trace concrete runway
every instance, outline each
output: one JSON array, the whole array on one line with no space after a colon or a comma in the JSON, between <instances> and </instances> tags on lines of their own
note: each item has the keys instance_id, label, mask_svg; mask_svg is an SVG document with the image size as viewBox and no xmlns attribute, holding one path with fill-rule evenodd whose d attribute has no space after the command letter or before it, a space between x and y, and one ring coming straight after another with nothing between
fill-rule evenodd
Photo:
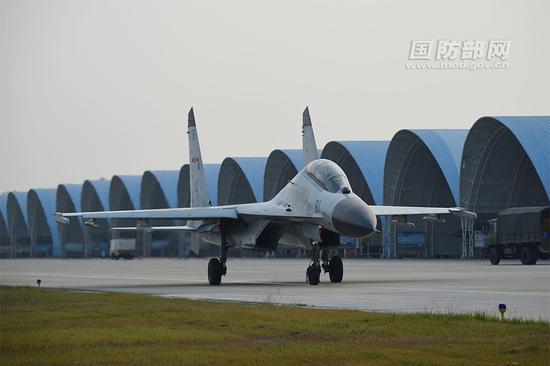
<instances>
[{"instance_id":1,"label":"concrete runway","mask_svg":"<svg viewBox=\"0 0 550 366\"><path fill-rule=\"evenodd\" d=\"M496 315L498 303L505 303L508 307L507 316L550 320L550 261L540 261L536 266L523 266L518 260L503 261L497 266L491 266L487 260L382 260L344 259L344 282L339 284L330 283L327 275L322 275L320 286L310 286L305 283L305 269L308 264L308 259L228 259L228 275L223 278L221 287L212 287L207 284L207 259L140 259L115 261L107 259L2 259L0 263L0 285L25 285L36 286L36 279L41 278L43 287L64 288L78 290L142 293L173 297L308 305L317 307L348 308L375 311L406 312L462 312L485 311Z\"/></svg>"}]
</instances>

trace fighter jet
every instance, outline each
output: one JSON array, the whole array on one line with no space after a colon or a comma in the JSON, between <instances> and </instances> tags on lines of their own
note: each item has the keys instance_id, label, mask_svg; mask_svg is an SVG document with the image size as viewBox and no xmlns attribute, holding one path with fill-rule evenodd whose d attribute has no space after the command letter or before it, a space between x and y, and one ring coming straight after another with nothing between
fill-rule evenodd
<instances>
[{"instance_id":1,"label":"fighter jet","mask_svg":"<svg viewBox=\"0 0 550 366\"><path fill-rule=\"evenodd\" d=\"M227 254L230 247L253 250L274 251L280 242L310 249L311 261L306 270L306 280L311 285L319 284L321 271L328 273L331 282L341 282L343 278L343 263L339 256L328 257L328 249L340 247L340 236L365 238L375 234L377 225L377 215L397 215L405 220L407 215L473 214L458 208L375 206L368 205L354 193L344 171L334 162L319 158L308 108L304 111L302 123L304 167L272 200L265 202L211 207L208 195L194 112L192 107L188 115L189 160L190 170L190 208L183 208L63 213L56 212L54 216L58 223L67 224L72 217L82 218L87 225L95 226L95 219L138 219L138 230L181 230L191 232L193 250L198 250L199 236L208 242L220 245L220 255L216 258L211 258L208 264L208 280L210 285L221 285L222 277L227 274ZM173 219L188 220L185 226L149 227L146 221L150 219ZM137 228L119 228L123 230Z\"/></svg>"}]
</instances>

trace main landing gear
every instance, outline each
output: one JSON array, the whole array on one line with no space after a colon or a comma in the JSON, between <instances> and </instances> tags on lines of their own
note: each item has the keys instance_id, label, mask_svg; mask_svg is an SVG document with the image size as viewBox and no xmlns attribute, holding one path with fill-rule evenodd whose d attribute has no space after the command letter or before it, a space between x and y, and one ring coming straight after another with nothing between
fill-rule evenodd
<instances>
[{"instance_id":1,"label":"main landing gear","mask_svg":"<svg viewBox=\"0 0 550 366\"><path fill-rule=\"evenodd\" d=\"M223 228L221 232L221 237L220 258L210 258L208 265L208 279L210 285L220 285L222 276L226 275L227 271L227 267L226 265L228 248L227 241L227 236L226 232Z\"/></svg>"},{"instance_id":2,"label":"main landing gear","mask_svg":"<svg viewBox=\"0 0 550 366\"><path fill-rule=\"evenodd\" d=\"M327 250L323 250L321 255L321 251L318 243L314 242L312 245L312 260L306 271L306 281L311 285L318 285L320 281L321 268L326 274L328 271L329 275L330 281L334 283L338 283L342 281L343 277L343 265L341 257L337 256L333 256L329 262Z\"/></svg>"}]
</instances>

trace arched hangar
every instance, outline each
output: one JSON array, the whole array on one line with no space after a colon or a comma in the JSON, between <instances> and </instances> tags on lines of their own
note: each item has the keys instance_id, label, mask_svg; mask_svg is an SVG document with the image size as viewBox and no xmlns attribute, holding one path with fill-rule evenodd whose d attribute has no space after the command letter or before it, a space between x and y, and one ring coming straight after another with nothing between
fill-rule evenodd
<instances>
[{"instance_id":1,"label":"arched hangar","mask_svg":"<svg viewBox=\"0 0 550 366\"><path fill-rule=\"evenodd\" d=\"M140 201L140 192L142 176L114 175L111 180L109 191L109 207L111 211L126 210L130 210L139 209ZM111 245L113 241L129 240L133 240L136 245L136 231L112 231L110 236ZM133 219L113 219L111 222L111 227L137 227L137 221ZM136 247L136 253L141 253L141 248Z\"/></svg>"},{"instance_id":2,"label":"arched hangar","mask_svg":"<svg viewBox=\"0 0 550 366\"><path fill-rule=\"evenodd\" d=\"M388 141L331 141L325 145L321 157L335 162L344 170L350 182L353 192L370 205L383 204L383 190L384 164L386 155L390 142ZM360 249L367 255L381 255L383 248L383 237L382 233L378 233L369 238L358 242ZM378 230L382 231L382 223L385 218L378 216Z\"/></svg>"},{"instance_id":3,"label":"arched hangar","mask_svg":"<svg viewBox=\"0 0 550 366\"><path fill-rule=\"evenodd\" d=\"M27 193L23 192L9 192L7 199L7 218L8 232L10 239L10 258L25 257L31 257L30 236L28 225L27 196Z\"/></svg>"},{"instance_id":4,"label":"arched hangar","mask_svg":"<svg viewBox=\"0 0 550 366\"><path fill-rule=\"evenodd\" d=\"M173 208L177 207L177 190L179 175L179 170L169 171L157 171L149 170L144 172L141 180L140 199L140 203L141 209L156 209ZM153 256L173 256L177 254L178 238L178 232L174 231L156 231L152 232L142 231L138 231L137 235L138 239L138 247L142 248L142 255L146 257ZM149 220L148 224L152 226L172 226L177 223L173 220Z\"/></svg>"},{"instance_id":5,"label":"arched hangar","mask_svg":"<svg viewBox=\"0 0 550 366\"><path fill-rule=\"evenodd\" d=\"M501 211L509 207L545 206L550 204L550 116L520 116L516 117L484 117L477 120L470 130L466 139L461 164L460 187L460 204L469 210L475 211L478 215L476 226L493 218Z\"/></svg>"},{"instance_id":6,"label":"arched hangar","mask_svg":"<svg viewBox=\"0 0 550 366\"><path fill-rule=\"evenodd\" d=\"M109 210L109 192L111 181L106 179L100 179L98 180L85 180L82 187L81 199L81 205L82 211L102 211ZM109 221L105 219L97 219L96 223L98 227L83 226L84 240L84 253L85 257L96 257L107 256L109 252L109 247L110 225Z\"/></svg>"},{"instance_id":7,"label":"arched hangar","mask_svg":"<svg viewBox=\"0 0 550 366\"><path fill-rule=\"evenodd\" d=\"M218 190L217 199L219 205L224 205L242 203L247 203L262 202L263 198L264 174L267 161L266 157L227 157L222 163L220 169L217 188Z\"/></svg>"},{"instance_id":8,"label":"arched hangar","mask_svg":"<svg viewBox=\"0 0 550 366\"><path fill-rule=\"evenodd\" d=\"M178 198L178 207L190 207L190 173L188 164L184 164L180 169L177 192ZM217 192L219 175L221 164L203 164L203 168L205 173L207 187L209 199L214 207L217 205Z\"/></svg>"},{"instance_id":9,"label":"arched hangar","mask_svg":"<svg viewBox=\"0 0 550 366\"><path fill-rule=\"evenodd\" d=\"M52 188L50 189L32 189L28 191L27 197L28 225L30 237L30 253L31 257L61 257L63 253L60 242L57 224L52 213L56 212L56 201L57 189Z\"/></svg>"},{"instance_id":10,"label":"arched hangar","mask_svg":"<svg viewBox=\"0 0 550 366\"><path fill-rule=\"evenodd\" d=\"M459 178L462 151L468 130L410 130L406 129L396 133L390 143L386 158L384 172L384 205L456 207L460 201ZM407 219L414 227L395 224L385 229L390 231L389 242L399 256L460 256L462 252L462 241L460 219L450 215L445 215L444 222L434 222L415 215Z\"/></svg>"},{"instance_id":11,"label":"arched hangar","mask_svg":"<svg viewBox=\"0 0 550 366\"><path fill-rule=\"evenodd\" d=\"M303 150L283 150L277 149L272 151L267 159L265 169L264 176L263 201L269 201L279 193L281 189L287 185L290 180L294 178L303 167Z\"/></svg>"},{"instance_id":12,"label":"arched hangar","mask_svg":"<svg viewBox=\"0 0 550 366\"><path fill-rule=\"evenodd\" d=\"M82 221L77 219L78 220L70 220L69 225L58 225L58 231L60 246L60 257L85 257L83 225ZM78 184L61 184L57 186L56 199L56 212L76 212L81 211L81 201L82 185Z\"/></svg>"},{"instance_id":13,"label":"arched hangar","mask_svg":"<svg viewBox=\"0 0 550 366\"><path fill-rule=\"evenodd\" d=\"M217 187L217 197L218 205L227 205L234 204L262 202L264 197L263 189L264 187L264 176L267 158L263 157L228 157L223 160L220 168ZM234 255L259 256L260 252L248 252L232 249Z\"/></svg>"},{"instance_id":14,"label":"arched hangar","mask_svg":"<svg viewBox=\"0 0 550 366\"><path fill-rule=\"evenodd\" d=\"M8 193L2 193L0 196L0 257L3 258L10 257L11 253L10 240L8 229L7 218L7 201Z\"/></svg>"}]
</instances>

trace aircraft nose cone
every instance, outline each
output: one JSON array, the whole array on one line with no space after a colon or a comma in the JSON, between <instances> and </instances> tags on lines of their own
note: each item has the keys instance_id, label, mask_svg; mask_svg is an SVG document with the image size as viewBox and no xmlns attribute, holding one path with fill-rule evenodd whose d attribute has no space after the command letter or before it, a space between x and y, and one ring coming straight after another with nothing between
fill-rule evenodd
<instances>
[{"instance_id":1,"label":"aircraft nose cone","mask_svg":"<svg viewBox=\"0 0 550 366\"><path fill-rule=\"evenodd\" d=\"M356 237L367 237L372 235L376 230L376 217L368 207L368 205L359 198L355 199L348 199L341 200L335 207L332 214L332 221L335 228L340 234Z\"/></svg>"}]
</instances>

